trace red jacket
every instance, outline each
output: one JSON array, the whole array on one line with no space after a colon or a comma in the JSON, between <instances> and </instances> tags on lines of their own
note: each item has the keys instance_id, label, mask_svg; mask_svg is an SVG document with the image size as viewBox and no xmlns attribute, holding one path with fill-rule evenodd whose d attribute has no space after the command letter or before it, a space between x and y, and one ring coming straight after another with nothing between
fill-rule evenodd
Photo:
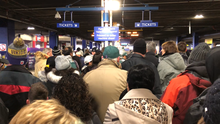
<instances>
[{"instance_id":1,"label":"red jacket","mask_svg":"<svg viewBox=\"0 0 220 124\"><path fill-rule=\"evenodd\" d=\"M194 99L204 90L208 87L212 85L211 82L208 81L195 76L193 74L187 73L189 71L186 71L175 78L171 80L168 86L163 94L161 98L161 101L167 104L173 108L174 112L174 116L172 122L174 124L182 124L185 118L185 115L190 106L193 104L193 99Z\"/></svg>"}]
</instances>

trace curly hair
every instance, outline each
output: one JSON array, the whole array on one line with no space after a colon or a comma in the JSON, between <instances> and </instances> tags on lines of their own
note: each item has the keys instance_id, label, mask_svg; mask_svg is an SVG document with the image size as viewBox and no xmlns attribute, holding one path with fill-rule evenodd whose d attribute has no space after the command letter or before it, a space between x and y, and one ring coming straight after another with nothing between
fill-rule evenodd
<instances>
[{"instance_id":1,"label":"curly hair","mask_svg":"<svg viewBox=\"0 0 220 124\"><path fill-rule=\"evenodd\" d=\"M70 110L72 114L76 115L78 117L84 122L91 120L92 116L92 112L93 112L91 100L92 100L91 96L89 95L88 86L85 82L79 75L75 74L74 75L71 71L67 71L70 72L66 75L62 77L62 78L56 86L55 85L54 91L53 98L58 99L61 103L63 105L68 109Z\"/></svg>"}]
</instances>

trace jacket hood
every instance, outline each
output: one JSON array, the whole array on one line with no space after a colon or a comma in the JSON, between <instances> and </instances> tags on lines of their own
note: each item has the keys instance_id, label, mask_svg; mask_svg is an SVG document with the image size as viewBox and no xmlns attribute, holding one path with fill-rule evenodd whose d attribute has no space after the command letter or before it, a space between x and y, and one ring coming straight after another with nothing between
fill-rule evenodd
<instances>
[{"instance_id":1,"label":"jacket hood","mask_svg":"<svg viewBox=\"0 0 220 124\"><path fill-rule=\"evenodd\" d=\"M171 66L175 69L178 70L184 70L186 66L185 65L184 61L182 57L179 53L176 53L166 56L161 57L161 61L165 60L163 61L165 61Z\"/></svg>"},{"instance_id":2,"label":"jacket hood","mask_svg":"<svg viewBox=\"0 0 220 124\"><path fill-rule=\"evenodd\" d=\"M49 80L49 81L57 84L60 80L61 80L62 76L58 76L54 74L56 71L56 69L51 69L53 70L49 72L46 76L47 80Z\"/></svg>"},{"instance_id":3,"label":"jacket hood","mask_svg":"<svg viewBox=\"0 0 220 124\"><path fill-rule=\"evenodd\" d=\"M42 59L47 59L48 57L48 55L44 53L40 52L42 51L37 51L35 54L35 58L36 62L38 62Z\"/></svg>"},{"instance_id":4,"label":"jacket hood","mask_svg":"<svg viewBox=\"0 0 220 124\"><path fill-rule=\"evenodd\" d=\"M106 59L104 60L102 60L98 65L98 67L105 65L116 66L114 67L121 68L121 64L114 61L115 60Z\"/></svg>"},{"instance_id":5,"label":"jacket hood","mask_svg":"<svg viewBox=\"0 0 220 124\"><path fill-rule=\"evenodd\" d=\"M208 54L206 60L206 66L209 77L211 82L213 83L218 79L220 75L220 70L219 72L220 66L220 47L216 47L212 49L211 50Z\"/></svg>"},{"instance_id":6,"label":"jacket hood","mask_svg":"<svg viewBox=\"0 0 220 124\"><path fill-rule=\"evenodd\" d=\"M193 75L194 74L186 73L184 74L187 75L189 77L191 84L200 89L201 89L200 93L201 92L212 85L212 83L210 81L202 79Z\"/></svg>"},{"instance_id":7,"label":"jacket hood","mask_svg":"<svg viewBox=\"0 0 220 124\"><path fill-rule=\"evenodd\" d=\"M186 70L190 71L195 72L202 77L208 78L209 77L207 71L206 67L206 63L205 60L203 61L197 62L193 62L193 63L187 66Z\"/></svg>"}]
</instances>

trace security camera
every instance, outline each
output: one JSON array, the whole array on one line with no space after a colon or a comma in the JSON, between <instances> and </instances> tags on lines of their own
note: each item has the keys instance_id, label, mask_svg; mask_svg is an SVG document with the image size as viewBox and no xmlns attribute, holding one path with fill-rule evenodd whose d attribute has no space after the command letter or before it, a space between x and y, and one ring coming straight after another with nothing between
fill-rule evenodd
<instances>
[{"instance_id":1,"label":"security camera","mask_svg":"<svg viewBox=\"0 0 220 124\"><path fill-rule=\"evenodd\" d=\"M55 19L58 19L56 20L61 19L61 16L58 11L55 15Z\"/></svg>"}]
</instances>

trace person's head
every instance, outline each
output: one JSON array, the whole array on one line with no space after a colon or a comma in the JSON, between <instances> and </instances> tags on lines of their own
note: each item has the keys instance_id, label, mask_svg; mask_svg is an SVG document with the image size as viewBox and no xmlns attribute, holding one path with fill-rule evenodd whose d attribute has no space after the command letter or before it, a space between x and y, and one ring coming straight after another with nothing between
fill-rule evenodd
<instances>
[{"instance_id":1,"label":"person's head","mask_svg":"<svg viewBox=\"0 0 220 124\"><path fill-rule=\"evenodd\" d=\"M220 111L220 79L216 80L215 82L209 89L206 96L206 100L204 100L203 109L204 107L203 115L205 123L206 124L220 124L220 117L219 119Z\"/></svg>"},{"instance_id":2,"label":"person's head","mask_svg":"<svg viewBox=\"0 0 220 124\"><path fill-rule=\"evenodd\" d=\"M52 51L52 49L50 48L44 48L42 52L42 53L46 54L50 57L51 56L53 56Z\"/></svg>"},{"instance_id":3,"label":"person's head","mask_svg":"<svg viewBox=\"0 0 220 124\"><path fill-rule=\"evenodd\" d=\"M59 50L57 46L54 46L54 49L52 50L52 54L55 56L61 55L61 51Z\"/></svg>"},{"instance_id":4,"label":"person's head","mask_svg":"<svg viewBox=\"0 0 220 124\"><path fill-rule=\"evenodd\" d=\"M146 65L137 65L133 67L128 71L127 81L128 85L128 91L134 89L143 88L148 89L152 91L154 86L155 80L155 76L154 72L151 67L150 67Z\"/></svg>"},{"instance_id":5,"label":"person's head","mask_svg":"<svg viewBox=\"0 0 220 124\"><path fill-rule=\"evenodd\" d=\"M88 87L84 80L78 75L71 72L66 75L62 77L62 78L57 85L56 85L54 89L53 98L58 99L62 105L63 105L68 109L70 110L72 114L76 115L78 117L84 122L91 120L92 114L92 107L91 100L92 100L89 94Z\"/></svg>"},{"instance_id":6,"label":"person's head","mask_svg":"<svg viewBox=\"0 0 220 124\"><path fill-rule=\"evenodd\" d=\"M6 54L7 60L11 63L9 64L16 65L20 65L24 66L27 62L27 46L26 46L24 41L22 41L24 40L18 37L16 37L13 42L14 43L12 43L9 45L7 50L8 50Z\"/></svg>"},{"instance_id":7,"label":"person's head","mask_svg":"<svg viewBox=\"0 0 220 124\"><path fill-rule=\"evenodd\" d=\"M166 52L166 54L171 54L179 52L178 51L176 44L174 41L168 41L162 44L162 50L161 51L163 56Z\"/></svg>"},{"instance_id":8,"label":"person's head","mask_svg":"<svg viewBox=\"0 0 220 124\"><path fill-rule=\"evenodd\" d=\"M123 59L126 60L127 58L127 52L124 52L122 55Z\"/></svg>"},{"instance_id":9,"label":"person's head","mask_svg":"<svg viewBox=\"0 0 220 124\"><path fill-rule=\"evenodd\" d=\"M185 53L187 50L187 46L186 42L182 41L178 43L178 49L180 53Z\"/></svg>"},{"instance_id":10,"label":"person's head","mask_svg":"<svg viewBox=\"0 0 220 124\"><path fill-rule=\"evenodd\" d=\"M48 58L46 63L47 67L55 68L55 60L56 56L52 56Z\"/></svg>"},{"instance_id":11,"label":"person's head","mask_svg":"<svg viewBox=\"0 0 220 124\"><path fill-rule=\"evenodd\" d=\"M147 43L147 48L146 46L147 52L157 53L156 52L156 46L155 42L152 41Z\"/></svg>"},{"instance_id":12,"label":"person's head","mask_svg":"<svg viewBox=\"0 0 220 124\"><path fill-rule=\"evenodd\" d=\"M93 49L92 47L92 55L95 55L97 50L95 46Z\"/></svg>"},{"instance_id":13,"label":"person's head","mask_svg":"<svg viewBox=\"0 0 220 124\"><path fill-rule=\"evenodd\" d=\"M10 122L9 124L82 124L78 118L73 115L63 106L56 100L54 99L50 99L52 100L38 100L34 102L23 107L13 118Z\"/></svg>"},{"instance_id":14,"label":"person's head","mask_svg":"<svg viewBox=\"0 0 220 124\"><path fill-rule=\"evenodd\" d=\"M108 59L115 60L113 61L119 62L120 57L118 56L120 56L118 48L113 46L110 46L106 47L103 53L103 57L104 59Z\"/></svg>"},{"instance_id":15,"label":"person's head","mask_svg":"<svg viewBox=\"0 0 220 124\"><path fill-rule=\"evenodd\" d=\"M78 46L77 51L81 51L81 47L80 49Z\"/></svg>"},{"instance_id":16,"label":"person's head","mask_svg":"<svg viewBox=\"0 0 220 124\"><path fill-rule=\"evenodd\" d=\"M205 61L207 55L211 49L210 48L208 44L204 43L201 43L197 45L193 50L190 55L188 59L188 63L190 64L195 62L204 61Z\"/></svg>"},{"instance_id":17,"label":"person's head","mask_svg":"<svg viewBox=\"0 0 220 124\"><path fill-rule=\"evenodd\" d=\"M28 94L28 98L26 102L28 104L29 104L35 101L36 100L47 100L48 98L48 91L46 87L43 83L39 82L38 83L32 84L30 90Z\"/></svg>"},{"instance_id":18,"label":"person's head","mask_svg":"<svg viewBox=\"0 0 220 124\"><path fill-rule=\"evenodd\" d=\"M76 56L81 57L81 52L79 50L77 53L76 51Z\"/></svg>"},{"instance_id":19,"label":"person's head","mask_svg":"<svg viewBox=\"0 0 220 124\"><path fill-rule=\"evenodd\" d=\"M88 66L91 66L92 64L93 59L93 55L87 55L84 60L84 64Z\"/></svg>"},{"instance_id":20,"label":"person's head","mask_svg":"<svg viewBox=\"0 0 220 124\"><path fill-rule=\"evenodd\" d=\"M102 53L100 52L96 52L96 53L93 57L93 62L92 60L93 65L98 65L100 61L101 63L102 59Z\"/></svg>"},{"instance_id":21,"label":"person's head","mask_svg":"<svg viewBox=\"0 0 220 124\"><path fill-rule=\"evenodd\" d=\"M68 55L73 56L73 49L70 47L66 47L63 51L63 55L68 56Z\"/></svg>"},{"instance_id":22,"label":"person's head","mask_svg":"<svg viewBox=\"0 0 220 124\"><path fill-rule=\"evenodd\" d=\"M211 49L207 55L206 60L206 67L209 77L209 78L211 82L212 83L220 77L220 70L219 72L220 66L220 47L215 47Z\"/></svg>"},{"instance_id":23,"label":"person's head","mask_svg":"<svg viewBox=\"0 0 220 124\"><path fill-rule=\"evenodd\" d=\"M145 56L146 52L146 43L144 39L138 38L140 39L135 40L133 48L134 53L138 54L142 54L140 55Z\"/></svg>"}]
</instances>

